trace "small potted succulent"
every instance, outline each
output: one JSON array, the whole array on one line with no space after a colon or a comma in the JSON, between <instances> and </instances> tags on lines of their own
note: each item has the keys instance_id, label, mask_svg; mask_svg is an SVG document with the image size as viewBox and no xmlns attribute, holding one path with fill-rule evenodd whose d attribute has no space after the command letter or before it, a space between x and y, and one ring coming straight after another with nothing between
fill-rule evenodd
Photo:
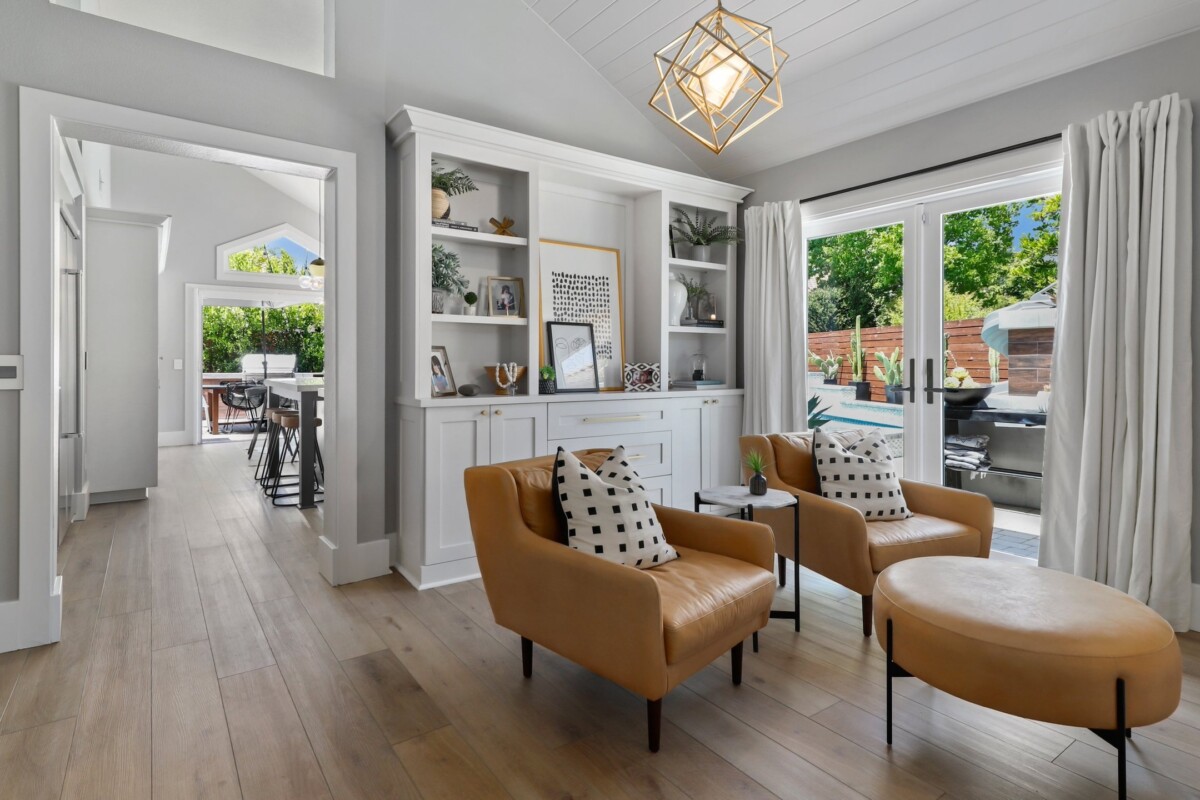
<instances>
[{"instance_id":1,"label":"small potted succulent","mask_svg":"<svg viewBox=\"0 0 1200 800\"><path fill-rule=\"evenodd\" d=\"M903 404L903 368L902 357L900 348L896 348L890 357L886 353L879 352L875 354L881 365L874 366L874 373L885 385L886 402L893 404Z\"/></svg>"},{"instance_id":2,"label":"small potted succulent","mask_svg":"<svg viewBox=\"0 0 1200 800\"><path fill-rule=\"evenodd\" d=\"M851 336L850 343L851 386L855 387L855 399L861 401L871 401L871 385L865 378L865 351L861 345L861 314L856 319L854 332Z\"/></svg>"},{"instance_id":3,"label":"small potted succulent","mask_svg":"<svg viewBox=\"0 0 1200 800\"><path fill-rule=\"evenodd\" d=\"M814 352L810 351L809 358L809 363L818 368L824 377L824 383L828 385L837 385L838 379L840 368L844 361L843 357L839 355L835 357L831 352L827 358L823 358Z\"/></svg>"},{"instance_id":4,"label":"small potted succulent","mask_svg":"<svg viewBox=\"0 0 1200 800\"><path fill-rule=\"evenodd\" d=\"M542 365L539 370L538 390L539 394L547 395L556 394L556 373L554 368L549 365Z\"/></svg>"},{"instance_id":5,"label":"small potted succulent","mask_svg":"<svg viewBox=\"0 0 1200 800\"><path fill-rule=\"evenodd\" d=\"M749 480L748 485L750 494L756 496L764 496L767 491L767 482L763 473L766 466L766 462L762 454L756 450L752 450L746 454L744 461L745 467L753 473Z\"/></svg>"},{"instance_id":6,"label":"small potted succulent","mask_svg":"<svg viewBox=\"0 0 1200 800\"><path fill-rule=\"evenodd\" d=\"M458 255L451 251L446 250L443 245L436 243L432 245L432 312L436 314L444 313L445 307L445 300L452 295L460 295L467 289L468 283L461 273L461 266Z\"/></svg>"},{"instance_id":7,"label":"small potted succulent","mask_svg":"<svg viewBox=\"0 0 1200 800\"><path fill-rule=\"evenodd\" d=\"M711 245L735 244L741 241L741 231L737 226L725 225L718 225L716 216L709 217L696 208L694 218L682 209L675 209L676 216L670 227L673 241L685 243L691 246L690 255L691 260L708 262L712 260Z\"/></svg>"},{"instance_id":8,"label":"small potted succulent","mask_svg":"<svg viewBox=\"0 0 1200 800\"><path fill-rule=\"evenodd\" d=\"M464 314L468 316L475 316L477 313L477 309L478 295L474 292L468 291L463 295L464 305Z\"/></svg>"},{"instance_id":9,"label":"small potted succulent","mask_svg":"<svg viewBox=\"0 0 1200 800\"><path fill-rule=\"evenodd\" d=\"M444 219L449 217L451 197L468 193L477 189L472 179L460 168L446 170L438 166L437 162L433 159L431 167L431 210L433 219Z\"/></svg>"}]
</instances>

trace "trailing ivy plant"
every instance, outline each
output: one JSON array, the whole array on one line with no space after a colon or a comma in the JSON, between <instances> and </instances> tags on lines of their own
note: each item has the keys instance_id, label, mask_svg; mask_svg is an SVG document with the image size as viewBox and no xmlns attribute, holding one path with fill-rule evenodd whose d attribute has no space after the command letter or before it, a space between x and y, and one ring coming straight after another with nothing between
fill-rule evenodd
<instances>
[{"instance_id":1,"label":"trailing ivy plant","mask_svg":"<svg viewBox=\"0 0 1200 800\"><path fill-rule=\"evenodd\" d=\"M432 162L431 188L441 190L451 197L478 190L470 176L459 167L452 170L446 170L439 167L435 159Z\"/></svg>"},{"instance_id":2,"label":"trailing ivy plant","mask_svg":"<svg viewBox=\"0 0 1200 800\"><path fill-rule=\"evenodd\" d=\"M670 227L674 241L687 243L694 246L705 246L724 243L736 243L741 241L741 231L737 226L725 225L718 225L716 216L709 217L696 208L694 218L682 209L675 209L676 217Z\"/></svg>"},{"instance_id":3,"label":"trailing ivy plant","mask_svg":"<svg viewBox=\"0 0 1200 800\"><path fill-rule=\"evenodd\" d=\"M432 247L432 287L443 289L452 294L457 295L463 294L468 287L468 282L461 272L461 266L459 257L456 253L446 250L443 245L435 243Z\"/></svg>"}]
</instances>

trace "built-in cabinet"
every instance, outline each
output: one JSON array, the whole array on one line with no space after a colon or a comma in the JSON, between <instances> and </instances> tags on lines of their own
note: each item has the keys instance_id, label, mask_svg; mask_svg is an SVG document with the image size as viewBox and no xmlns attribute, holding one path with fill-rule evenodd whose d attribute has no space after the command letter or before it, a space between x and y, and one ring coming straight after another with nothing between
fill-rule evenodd
<instances>
[{"instance_id":1,"label":"built-in cabinet","mask_svg":"<svg viewBox=\"0 0 1200 800\"><path fill-rule=\"evenodd\" d=\"M463 483L464 469L554 453L559 446L573 450L624 445L656 503L691 508L694 491L709 485L738 482L741 393L736 387L736 252L715 246L702 262L672 246L668 228L678 208L732 224L745 189L407 107L390 122L393 206L398 209L399 252L396 308L404 309L398 325L396 403L402 407L398 441L401 502L396 567L421 588L477 576ZM662 382L656 391L583 394L539 396L537 374L543 351L540 245L544 240L618 252L624 363L659 363ZM469 288L481 297L479 310L471 316L459 297L450 297L438 313L433 312L431 248L436 244L458 256ZM709 315L725 320L725 328L680 325L670 314L671 275L702 283L714 299ZM450 199L450 218L480 228L476 232L433 226L430 179L434 161L440 169L462 168L479 189ZM486 302L488 278L520 278L525 299L517 315L491 316ZM431 350L444 347L456 385L477 384L478 395L434 397L430 377ZM484 369L499 362L514 362L529 369L513 396L496 396ZM671 389L670 379L692 379L692 359L699 354L708 366L704 377L720 383L703 391ZM495 236L488 222L508 217L513 236Z\"/></svg>"}]
</instances>

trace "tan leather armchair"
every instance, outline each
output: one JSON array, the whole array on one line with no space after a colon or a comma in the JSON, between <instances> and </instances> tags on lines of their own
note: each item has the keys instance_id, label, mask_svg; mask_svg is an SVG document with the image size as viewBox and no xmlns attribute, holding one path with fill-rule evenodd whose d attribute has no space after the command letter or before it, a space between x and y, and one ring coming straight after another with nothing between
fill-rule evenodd
<instances>
[{"instance_id":1,"label":"tan leather armchair","mask_svg":"<svg viewBox=\"0 0 1200 800\"><path fill-rule=\"evenodd\" d=\"M646 571L621 565L569 548L551 496L553 456L466 469L466 498L484 586L497 623L521 635L524 675L532 675L532 646L535 642L647 699L650 750L658 751L661 721L661 700L672 688L728 650L732 651L734 684L740 684L742 641L766 625L775 588L773 572L774 537L768 526L656 506L655 510L668 541L678 550L680 558ZM609 450L590 450L575 454L594 469L607 457Z\"/></svg>"},{"instance_id":2,"label":"tan leather armchair","mask_svg":"<svg viewBox=\"0 0 1200 800\"><path fill-rule=\"evenodd\" d=\"M914 516L906 520L867 522L861 513L848 505L819 496L819 482L811 453L811 438L805 434L743 435L740 442L742 456L756 450L767 459L765 474L769 487L796 494L800 507L800 564L862 595L862 623L865 637L872 633L872 599L877 575L888 566L907 559L926 556L952 555L989 557L994 510L990 499L980 494L902 479L901 483L907 503ZM780 560L782 580L787 580L782 559L797 559L793 549L793 511L757 512L756 519L770 524L776 533L776 549Z\"/></svg>"}]
</instances>

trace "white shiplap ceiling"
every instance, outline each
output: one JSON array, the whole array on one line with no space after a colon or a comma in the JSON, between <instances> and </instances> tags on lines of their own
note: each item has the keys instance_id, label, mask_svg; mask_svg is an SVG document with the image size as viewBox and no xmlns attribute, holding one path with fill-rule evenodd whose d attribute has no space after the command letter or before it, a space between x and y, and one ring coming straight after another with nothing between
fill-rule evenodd
<instances>
[{"instance_id":1,"label":"white shiplap ceiling","mask_svg":"<svg viewBox=\"0 0 1200 800\"><path fill-rule=\"evenodd\" d=\"M782 71L784 109L718 156L712 156L646 105L658 80L653 55L716 5L714 0L526 0L527 5L559 34L608 81L659 125L697 164L716 177L732 179L958 107L1128 52L1200 28L1200 1L1189 0L727 0L726 8L774 28L775 42L791 56Z\"/></svg>"}]
</instances>

